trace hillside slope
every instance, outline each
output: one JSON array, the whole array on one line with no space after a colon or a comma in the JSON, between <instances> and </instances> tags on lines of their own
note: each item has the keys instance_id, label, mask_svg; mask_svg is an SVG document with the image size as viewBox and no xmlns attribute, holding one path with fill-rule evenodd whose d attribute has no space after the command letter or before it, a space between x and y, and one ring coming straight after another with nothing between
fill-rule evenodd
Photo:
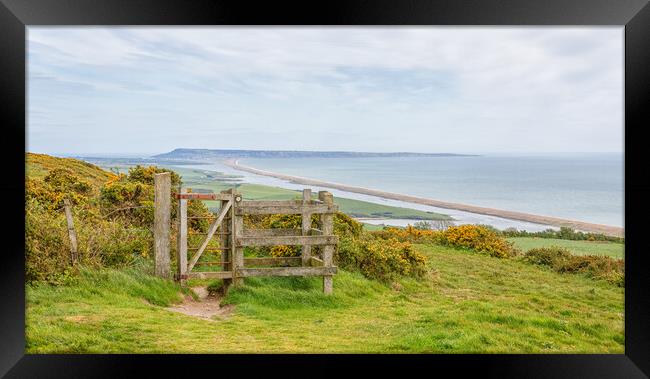
<instances>
[{"instance_id":1,"label":"hillside slope","mask_svg":"<svg viewBox=\"0 0 650 379\"><path fill-rule=\"evenodd\" d=\"M177 285L134 271L111 271L87 274L77 283L56 288L48 286L27 287L27 353L208 353L231 352L264 353L381 352L460 353L624 353L623 289L576 275L560 274L513 260L505 260L441 246L419 245L418 249L428 256L433 273L424 282L404 278L387 286L343 269L334 277L334 296L323 296L319 278L247 278L244 288L232 290L222 302L235 306L233 315L206 320L169 311L165 307L180 300Z\"/></svg>"},{"instance_id":2,"label":"hillside slope","mask_svg":"<svg viewBox=\"0 0 650 379\"><path fill-rule=\"evenodd\" d=\"M26 153L26 175L28 179L42 179L51 171L55 169L67 169L71 171L76 175L87 181L96 189L100 187L115 175L110 172L106 171L95 165L77 159L56 157L44 154L30 153Z\"/></svg>"}]
</instances>

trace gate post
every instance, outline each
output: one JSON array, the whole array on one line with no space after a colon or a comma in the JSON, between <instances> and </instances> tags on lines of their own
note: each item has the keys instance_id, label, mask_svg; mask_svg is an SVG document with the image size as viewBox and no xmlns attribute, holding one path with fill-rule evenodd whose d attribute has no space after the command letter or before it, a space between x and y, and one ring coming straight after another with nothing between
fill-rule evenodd
<instances>
[{"instance_id":1,"label":"gate post","mask_svg":"<svg viewBox=\"0 0 650 379\"><path fill-rule=\"evenodd\" d=\"M232 254L231 258L232 262L231 266L233 275L233 285L238 286L244 284L244 279L239 276L239 269L244 268L244 248L239 246L238 238L243 236L243 229L244 225L243 220L243 215L238 214L237 210L242 200L242 194L233 189L232 194L232 201L233 201L231 209L232 220L231 227L231 240Z\"/></svg>"},{"instance_id":2,"label":"gate post","mask_svg":"<svg viewBox=\"0 0 650 379\"><path fill-rule=\"evenodd\" d=\"M154 204L154 275L167 279L169 279L170 273L170 222L171 188L171 174L168 172L154 174L154 189L155 191Z\"/></svg>"},{"instance_id":3,"label":"gate post","mask_svg":"<svg viewBox=\"0 0 650 379\"><path fill-rule=\"evenodd\" d=\"M179 201L178 224L177 247L177 277L182 286L186 283L187 275L187 235L188 231L187 212L188 200L180 198ZM184 188L180 188L180 194L184 194L188 191Z\"/></svg>"},{"instance_id":4,"label":"gate post","mask_svg":"<svg viewBox=\"0 0 650 379\"><path fill-rule=\"evenodd\" d=\"M311 228L311 212L303 211L301 216L302 220L302 235L305 236L309 235ZM303 245L301 254L302 260L302 266L310 266L311 260L311 245ZM311 189L303 189L303 206L308 204L311 200Z\"/></svg>"},{"instance_id":5,"label":"gate post","mask_svg":"<svg viewBox=\"0 0 650 379\"><path fill-rule=\"evenodd\" d=\"M71 247L70 251L71 257L71 262L74 266L77 262L77 256L78 252L77 247L77 238L76 233L74 227L73 219L71 206L72 206L70 201L67 197L63 199L64 203L65 213Z\"/></svg>"},{"instance_id":6,"label":"gate post","mask_svg":"<svg viewBox=\"0 0 650 379\"><path fill-rule=\"evenodd\" d=\"M323 235L329 236L333 234L333 213L325 213L320 215L321 227ZM323 248L323 267L332 267L333 263L333 258L334 246L330 245L325 245ZM325 275L323 278L323 292L328 295L332 293L333 289L333 280L332 275ZM333 198L332 194L326 191L319 191L319 200L329 206L333 205Z\"/></svg>"}]
</instances>

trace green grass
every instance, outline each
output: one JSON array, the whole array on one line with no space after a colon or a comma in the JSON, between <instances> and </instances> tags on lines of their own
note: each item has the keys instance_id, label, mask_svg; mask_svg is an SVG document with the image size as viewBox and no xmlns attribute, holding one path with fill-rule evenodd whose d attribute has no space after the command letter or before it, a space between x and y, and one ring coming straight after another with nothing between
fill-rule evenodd
<instances>
[{"instance_id":1,"label":"green grass","mask_svg":"<svg viewBox=\"0 0 650 379\"><path fill-rule=\"evenodd\" d=\"M384 226L380 225L375 225L366 223L362 223L364 230L370 231L374 231L383 230Z\"/></svg>"},{"instance_id":2,"label":"green grass","mask_svg":"<svg viewBox=\"0 0 650 379\"><path fill-rule=\"evenodd\" d=\"M512 237L507 240L515 243L515 246L525 252L533 248L556 246L566 248L576 255L604 255L620 259L624 258L624 251L625 245L620 243L601 241L580 241L556 239L552 239L529 237Z\"/></svg>"},{"instance_id":3,"label":"green grass","mask_svg":"<svg viewBox=\"0 0 650 379\"><path fill-rule=\"evenodd\" d=\"M29 179L42 179L51 171L55 169L66 169L71 171L76 175L85 180L97 190L111 177L111 173L103 170L99 167L89 163L75 159L69 158L63 158L55 157L43 154L29 153L25 153L26 175Z\"/></svg>"},{"instance_id":4,"label":"green grass","mask_svg":"<svg viewBox=\"0 0 650 379\"><path fill-rule=\"evenodd\" d=\"M560 274L513 259L505 260L447 247L416 245L427 256L433 273L424 280L405 279L392 286L365 279L361 275L340 270L334 278L334 295L329 297L323 295L320 278L247 278L245 287L231 290L224 301L235 305L235 313L229 318L213 322L167 311L163 307L180 299L179 288L173 283L150 277L135 269L125 270L86 271L76 283L58 287L47 286L27 287L27 353L85 352L89 353L254 352L420 352L447 353L624 353L623 316L623 289L576 275Z\"/></svg>"}]
</instances>

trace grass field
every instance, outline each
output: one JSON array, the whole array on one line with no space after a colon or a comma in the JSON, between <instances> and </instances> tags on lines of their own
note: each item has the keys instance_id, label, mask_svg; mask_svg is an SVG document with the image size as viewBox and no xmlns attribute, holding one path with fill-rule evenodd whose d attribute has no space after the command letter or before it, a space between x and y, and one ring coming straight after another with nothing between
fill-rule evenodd
<instances>
[{"instance_id":1,"label":"grass field","mask_svg":"<svg viewBox=\"0 0 650 379\"><path fill-rule=\"evenodd\" d=\"M27 353L114 353L129 352L148 353L197 352L417 352L452 353L624 353L623 317L624 289L576 275L560 274L513 259L504 260L446 247L417 245L418 249L429 257L431 275L422 281L410 279L387 285L365 279L361 275L340 270L334 278L334 295L329 297L322 294L320 278L247 278L245 287L231 290L224 302L235 305L234 314L226 318L209 321L167 311L164 307L180 299L179 286L142 274L143 269L88 271L75 283L58 287L47 286L27 287Z\"/></svg>"},{"instance_id":2,"label":"grass field","mask_svg":"<svg viewBox=\"0 0 650 379\"><path fill-rule=\"evenodd\" d=\"M601 241L580 241L556 239L550 239L530 237L514 237L507 240L514 242L515 246L525 252L530 249L542 247L555 246L566 248L576 255L606 255L611 257L620 259L624 258L624 244L620 243Z\"/></svg>"},{"instance_id":3,"label":"grass field","mask_svg":"<svg viewBox=\"0 0 650 379\"><path fill-rule=\"evenodd\" d=\"M371 231L383 230L384 226L380 225L376 225L372 224L362 223L364 230Z\"/></svg>"}]
</instances>

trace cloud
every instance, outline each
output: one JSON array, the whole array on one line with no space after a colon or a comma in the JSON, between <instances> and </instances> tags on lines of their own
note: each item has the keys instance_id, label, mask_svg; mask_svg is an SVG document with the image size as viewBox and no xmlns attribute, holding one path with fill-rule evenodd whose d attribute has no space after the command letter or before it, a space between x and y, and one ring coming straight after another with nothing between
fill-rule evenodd
<instances>
[{"instance_id":1,"label":"cloud","mask_svg":"<svg viewBox=\"0 0 650 379\"><path fill-rule=\"evenodd\" d=\"M307 130L314 136L309 148L378 151L621 151L623 121L623 29L618 27L585 28L371 27L165 27L83 27L67 28L29 27L28 36L29 108L49 115L29 124L30 148L46 151L140 152L152 129L158 131L155 140L145 146L151 152L162 151L179 145L221 148L276 149L301 148L299 139L290 136L294 130ZM54 146L45 129L68 122L85 124L84 130L65 129L70 141L87 141L71 146ZM115 134L99 131L105 137L89 145L85 135L106 128ZM187 130L183 143L178 142L179 130Z\"/></svg>"}]
</instances>

